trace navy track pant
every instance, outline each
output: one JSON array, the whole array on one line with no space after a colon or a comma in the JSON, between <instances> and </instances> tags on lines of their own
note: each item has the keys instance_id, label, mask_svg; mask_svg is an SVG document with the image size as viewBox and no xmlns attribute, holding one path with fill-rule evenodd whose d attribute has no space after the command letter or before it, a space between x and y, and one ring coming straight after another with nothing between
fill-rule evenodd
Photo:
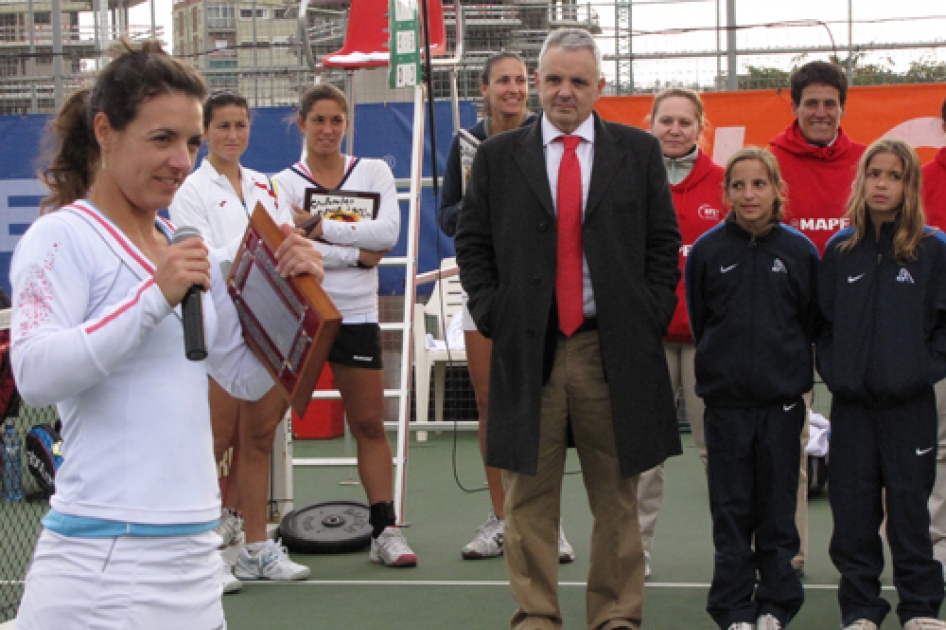
<instances>
[{"instance_id":1,"label":"navy track pant","mask_svg":"<svg viewBox=\"0 0 946 630\"><path fill-rule=\"evenodd\" d=\"M881 410L835 397L832 402L828 481L830 503L834 520L834 528L830 545L830 556L842 576L838 592L842 625L846 626L859 619L868 619L880 626L891 607L881 596L880 576L884 565L882 542L879 531L886 512L886 531L894 568L894 582L899 598L897 612L902 625L914 617L937 617L944 594L942 566L933 558L928 502L934 482L937 446L937 418L932 385L928 392L907 402Z\"/></svg>"},{"instance_id":2,"label":"navy track pant","mask_svg":"<svg viewBox=\"0 0 946 630\"><path fill-rule=\"evenodd\" d=\"M800 396L796 401L753 409L707 407L705 414L705 430L708 455L708 477L715 549L714 575L708 598L707 610L722 630L737 622L755 623L759 616L772 613L785 627L799 610L804 600L804 591L791 563L799 548L799 537L795 522L800 452L800 437L806 411L805 405ZM756 586L756 570L761 581Z\"/></svg>"}]
</instances>

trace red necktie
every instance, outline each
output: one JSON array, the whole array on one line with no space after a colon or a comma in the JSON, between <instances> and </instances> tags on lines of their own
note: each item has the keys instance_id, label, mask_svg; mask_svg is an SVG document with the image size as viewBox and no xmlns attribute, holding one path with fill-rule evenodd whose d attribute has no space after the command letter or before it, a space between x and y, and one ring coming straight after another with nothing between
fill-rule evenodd
<instances>
[{"instance_id":1,"label":"red necktie","mask_svg":"<svg viewBox=\"0 0 946 630\"><path fill-rule=\"evenodd\" d=\"M564 144L564 153L559 166L557 193L558 215L558 240L556 290L560 329L566 336L570 336L580 327L584 320L583 301L582 234L582 184L581 169L576 150L581 140L579 136L564 135L556 139Z\"/></svg>"}]
</instances>

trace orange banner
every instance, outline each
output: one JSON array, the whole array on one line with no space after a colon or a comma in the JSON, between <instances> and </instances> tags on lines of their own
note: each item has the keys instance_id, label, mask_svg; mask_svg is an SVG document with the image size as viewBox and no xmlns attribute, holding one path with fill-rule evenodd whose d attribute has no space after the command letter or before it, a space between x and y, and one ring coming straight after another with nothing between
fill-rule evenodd
<instances>
[{"instance_id":1,"label":"orange banner","mask_svg":"<svg viewBox=\"0 0 946 630\"><path fill-rule=\"evenodd\" d=\"M849 89L845 111L841 124L846 133L856 141L868 144L881 137L892 137L904 140L916 148L923 163L932 160L936 150L946 144L941 114L943 102L946 97L946 84L912 84L856 87ZM787 88L778 90L754 90L750 91L702 93L707 119L701 145L717 163L724 164L730 155L744 145L764 146L793 121L790 92ZM641 96L612 96L600 98L595 108L603 118L647 129L654 95Z\"/></svg>"}]
</instances>

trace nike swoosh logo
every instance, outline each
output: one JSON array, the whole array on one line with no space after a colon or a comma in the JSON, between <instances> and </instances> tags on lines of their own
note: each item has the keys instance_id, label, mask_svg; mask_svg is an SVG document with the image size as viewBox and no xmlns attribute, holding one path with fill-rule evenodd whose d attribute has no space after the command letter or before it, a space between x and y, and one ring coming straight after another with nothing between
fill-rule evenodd
<instances>
[{"instance_id":1,"label":"nike swoosh logo","mask_svg":"<svg viewBox=\"0 0 946 630\"><path fill-rule=\"evenodd\" d=\"M733 269L738 266L738 264L734 264L727 267L720 266L720 272L724 274L727 273Z\"/></svg>"},{"instance_id":2,"label":"nike swoosh logo","mask_svg":"<svg viewBox=\"0 0 946 630\"><path fill-rule=\"evenodd\" d=\"M849 283L853 283L859 280L864 277L864 273L861 274L856 276L848 276L848 281Z\"/></svg>"},{"instance_id":3,"label":"nike swoosh logo","mask_svg":"<svg viewBox=\"0 0 946 630\"><path fill-rule=\"evenodd\" d=\"M798 403L796 402L789 405L787 405L783 404L783 409L786 413L787 412L794 408Z\"/></svg>"},{"instance_id":4,"label":"nike swoosh logo","mask_svg":"<svg viewBox=\"0 0 946 630\"><path fill-rule=\"evenodd\" d=\"M916 448L916 455L918 456L922 456L929 453L933 450L933 446L925 449Z\"/></svg>"}]
</instances>

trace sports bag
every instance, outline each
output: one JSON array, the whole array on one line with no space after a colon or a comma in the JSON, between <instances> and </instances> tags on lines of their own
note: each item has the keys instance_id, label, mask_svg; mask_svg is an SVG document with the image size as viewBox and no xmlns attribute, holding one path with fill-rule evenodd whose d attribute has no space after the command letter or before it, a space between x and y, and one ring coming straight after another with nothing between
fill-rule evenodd
<instances>
[{"instance_id":1,"label":"sports bag","mask_svg":"<svg viewBox=\"0 0 946 630\"><path fill-rule=\"evenodd\" d=\"M25 446L27 467L45 495L52 495L54 491L54 482L56 473L63 461L62 452L63 442L58 430L61 426L61 422L57 420L55 427L47 423L41 423L32 427L26 435Z\"/></svg>"}]
</instances>

